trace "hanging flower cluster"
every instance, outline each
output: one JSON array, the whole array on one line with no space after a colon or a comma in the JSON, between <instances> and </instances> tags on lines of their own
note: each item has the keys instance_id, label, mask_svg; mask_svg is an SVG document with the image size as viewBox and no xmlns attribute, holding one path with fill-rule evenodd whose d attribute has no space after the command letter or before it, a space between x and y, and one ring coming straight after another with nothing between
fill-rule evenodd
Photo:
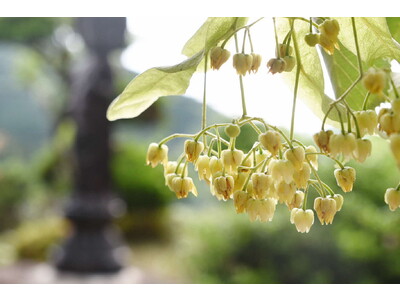
<instances>
[{"instance_id":1,"label":"hanging flower cluster","mask_svg":"<svg viewBox=\"0 0 400 300\"><path fill-rule=\"evenodd\" d=\"M365 136L377 133L389 140L395 158L400 166L400 99L391 100L391 108L384 108L377 113L373 110L366 109L369 96L374 95L388 98L384 93L389 78L384 70L372 68L363 73L356 33L355 39L359 65L359 79L342 95L330 104L322 123L322 129L313 136L316 147L312 145L306 145L293 138L294 108L293 110L290 136L286 135L278 128L259 118L247 116L243 90L242 77L248 74L256 73L262 65L262 56L254 52L250 34L250 29L257 21L234 32L237 53L232 56L232 64L239 76L242 92L243 116L230 123L214 124L206 127L204 113L201 131L194 134L174 134L157 143L150 144L147 155L147 164L154 167L161 163L164 168L165 185L180 198L185 198L191 193L197 197L197 190L192 179L188 175L188 166L192 164L200 180L207 182L211 194L221 201L230 201L238 214L246 213L251 221L272 222L277 204L284 204L290 212L290 221L300 233L308 233L314 222L314 212L322 225L332 224L336 213L340 211L344 202L344 196L335 193L318 175L318 158L321 154L335 161L337 168L333 173L337 183L344 193L352 192L356 178L356 169L345 165L352 159L362 164L371 154L372 144ZM276 57L270 59L266 64L269 73L273 74L292 71L296 67L295 98L297 92L298 74L301 67L301 57L293 37L293 20L291 28L280 44L275 29L276 49ZM305 42L312 47L320 45L328 55L333 55L335 50L339 48L339 37L340 28L338 20L326 18L316 26L310 18L310 33L304 36ZM222 44L211 49L206 58L206 69L208 58L211 69L218 70L228 61L231 55L224 47L230 36ZM346 96L359 81L367 90L362 111L353 111L345 100ZM249 151L236 148L236 141L243 125L249 125L259 136ZM183 151L176 161L169 161L167 142L175 138L186 138ZM384 198L390 209L395 211L400 205L400 185L396 189L388 188ZM337 112L341 127L339 132L324 129L326 119L333 110ZM311 188L315 189L319 195L313 201L313 205L307 205L308 195ZM238 48L236 35L239 30L244 30L242 51ZM250 54L245 51L246 37L250 44ZM354 18L352 18L353 31L356 32ZM221 129L229 139L221 137ZM312 31L313 25L317 32Z\"/></svg>"}]
</instances>

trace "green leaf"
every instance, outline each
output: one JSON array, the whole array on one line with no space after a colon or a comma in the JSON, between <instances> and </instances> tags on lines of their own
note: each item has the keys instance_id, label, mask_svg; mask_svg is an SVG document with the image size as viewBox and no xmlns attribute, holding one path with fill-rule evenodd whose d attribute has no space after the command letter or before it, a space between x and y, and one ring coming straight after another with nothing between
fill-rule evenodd
<instances>
[{"instance_id":1,"label":"green leaf","mask_svg":"<svg viewBox=\"0 0 400 300\"><path fill-rule=\"evenodd\" d=\"M125 89L110 105L107 112L107 118L111 121L124 118L133 118L139 115L144 111L160 97L171 95L180 95L185 93L189 85L190 80L198 65L204 56L204 52L202 50L190 58L181 63L174 66L153 68L148 70L134 78Z\"/></svg>"},{"instance_id":2,"label":"green leaf","mask_svg":"<svg viewBox=\"0 0 400 300\"><path fill-rule=\"evenodd\" d=\"M400 17L387 17L386 19L389 30L393 38L398 42L400 42Z\"/></svg>"},{"instance_id":3,"label":"green leaf","mask_svg":"<svg viewBox=\"0 0 400 300\"><path fill-rule=\"evenodd\" d=\"M197 31L187 42L183 47L182 54L183 54L189 57L200 51L204 49L206 53L213 47L217 45L221 41L227 38L238 28L244 26L247 22L249 18L239 17L209 17L206 21Z\"/></svg>"}]
</instances>

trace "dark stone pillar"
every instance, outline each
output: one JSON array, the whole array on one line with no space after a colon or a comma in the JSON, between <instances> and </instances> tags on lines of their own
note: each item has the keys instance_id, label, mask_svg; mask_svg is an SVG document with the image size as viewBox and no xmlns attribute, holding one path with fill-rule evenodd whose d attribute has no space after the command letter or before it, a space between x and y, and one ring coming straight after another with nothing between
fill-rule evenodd
<instances>
[{"instance_id":1,"label":"dark stone pillar","mask_svg":"<svg viewBox=\"0 0 400 300\"><path fill-rule=\"evenodd\" d=\"M121 256L119 252L121 244L116 231L111 225L111 221L121 212L123 206L120 201L113 196L111 188L109 164L110 160L109 131L109 123L106 118L106 110L111 101L115 96L113 86L113 77L107 57L111 51L124 45L124 36L126 25L125 18L77 18L77 30L82 36L88 49L89 55L84 64L80 64L77 70L71 79L71 113L77 125L77 134L74 147L74 191L69 205L66 210L66 216L71 222L73 230L56 259L56 265L59 270L83 273L95 273L116 272L122 267Z\"/></svg>"}]
</instances>

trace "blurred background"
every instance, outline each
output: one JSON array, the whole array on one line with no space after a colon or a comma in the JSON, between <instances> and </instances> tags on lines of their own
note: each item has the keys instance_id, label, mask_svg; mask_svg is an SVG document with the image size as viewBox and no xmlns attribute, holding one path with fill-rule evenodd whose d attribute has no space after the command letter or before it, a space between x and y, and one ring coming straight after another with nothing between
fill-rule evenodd
<instances>
[{"instance_id":1,"label":"blurred background","mask_svg":"<svg viewBox=\"0 0 400 300\"><path fill-rule=\"evenodd\" d=\"M0 18L0 283L104 282L117 283L398 283L400 279L400 212L390 212L383 200L385 190L398 184L399 173L386 141L373 136L373 155L363 164L353 164L357 171L357 180L353 192L345 196L344 208L335 216L333 225L322 227L316 219L309 234L299 234L289 220L289 210L280 204L271 223L251 223L246 215L236 215L231 201L220 202L210 195L206 184L198 181L193 169L189 170L199 191L199 197L178 200L164 185L162 166L154 168L144 166L147 145L175 132L197 132L201 121L201 106L198 100L187 96L162 98L138 118L110 123L105 120L105 110L110 102L147 63L153 66L158 53L149 52L148 56L135 52L135 45L141 43L140 25L146 23L122 18ZM208 112L208 123L229 121L234 115L217 105L211 105ZM340 192L333 176L334 165L329 161L321 159L320 175L336 192ZM297 138L311 145L311 135L319 129L319 121L313 124L309 116L300 112L297 122L314 129L306 135L302 133ZM238 142L243 149L249 149L256 137L251 130L244 128ZM171 159L176 158L182 152L183 140L169 143ZM194 22L191 33L183 38L179 49L201 23Z\"/></svg>"}]
</instances>

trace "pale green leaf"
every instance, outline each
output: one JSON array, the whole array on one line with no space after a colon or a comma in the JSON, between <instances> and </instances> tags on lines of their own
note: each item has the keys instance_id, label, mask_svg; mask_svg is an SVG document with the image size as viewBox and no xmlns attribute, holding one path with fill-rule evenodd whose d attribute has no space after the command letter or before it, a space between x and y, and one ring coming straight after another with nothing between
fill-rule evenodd
<instances>
[{"instance_id":1,"label":"pale green leaf","mask_svg":"<svg viewBox=\"0 0 400 300\"><path fill-rule=\"evenodd\" d=\"M355 20L356 26L362 61L368 66L372 66L378 60L385 58L394 59L400 62L400 45L392 39L386 20L386 18L378 17L357 17ZM354 38L352 27L351 18L337 18L340 25L339 39L344 46L352 52L356 53Z\"/></svg>"},{"instance_id":2,"label":"pale green leaf","mask_svg":"<svg viewBox=\"0 0 400 300\"><path fill-rule=\"evenodd\" d=\"M204 56L204 52L200 51L192 57L177 65L169 67L164 67L152 68L137 76L132 80L121 94L110 105L107 112L107 118L111 121L124 118L133 118L139 115L162 96L177 95L184 94L189 86L190 80L198 65Z\"/></svg>"},{"instance_id":3,"label":"pale green leaf","mask_svg":"<svg viewBox=\"0 0 400 300\"><path fill-rule=\"evenodd\" d=\"M400 42L400 17L387 17L386 19L389 30L393 38L398 42Z\"/></svg>"},{"instance_id":4,"label":"pale green leaf","mask_svg":"<svg viewBox=\"0 0 400 300\"><path fill-rule=\"evenodd\" d=\"M205 22L197 31L187 42L184 46L181 53L189 57L200 51L204 49L206 52L216 45L221 41L227 38L233 33L235 29L244 26L247 22L249 18L239 17L209 17Z\"/></svg>"}]
</instances>

